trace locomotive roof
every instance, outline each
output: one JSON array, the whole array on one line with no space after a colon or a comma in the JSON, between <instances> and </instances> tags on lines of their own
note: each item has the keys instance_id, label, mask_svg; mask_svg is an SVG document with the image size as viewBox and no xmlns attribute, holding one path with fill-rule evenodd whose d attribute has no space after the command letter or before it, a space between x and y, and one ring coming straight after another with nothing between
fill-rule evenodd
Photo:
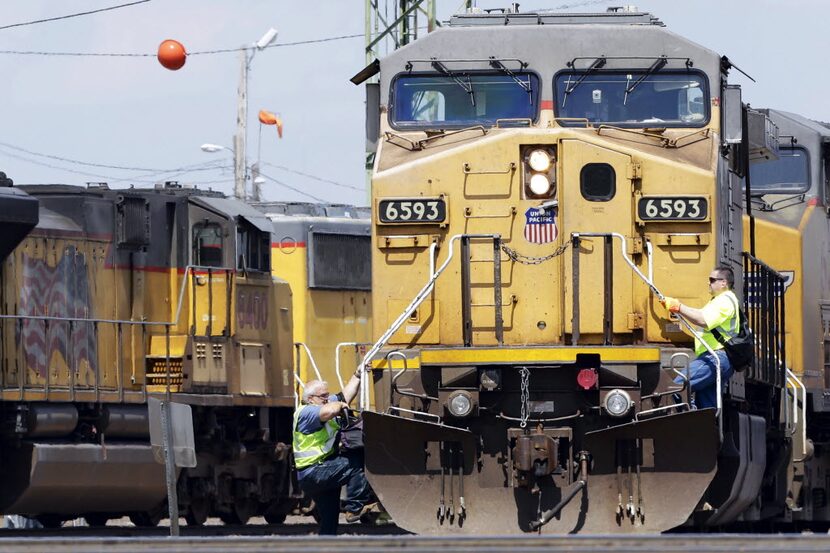
<instances>
[{"instance_id":1,"label":"locomotive roof","mask_svg":"<svg viewBox=\"0 0 830 553\"><path fill-rule=\"evenodd\" d=\"M531 12L520 13L502 12L491 10L483 13L471 13L457 14L451 17L449 24L456 27L494 25L502 26L509 25L545 25L568 24L615 24L638 25L650 25L665 26L658 18L647 12L609 11L602 13L564 13L551 10L539 10Z\"/></svg>"},{"instance_id":2,"label":"locomotive roof","mask_svg":"<svg viewBox=\"0 0 830 553\"><path fill-rule=\"evenodd\" d=\"M191 200L198 205L202 205L212 210L231 217L241 217L263 232L271 233L271 221L259 211L247 204L238 200L229 198L209 197L195 197Z\"/></svg>"},{"instance_id":3,"label":"locomotive roof","mask_svg":"<svg viewBox=\"0 0 830 553\"><path fill-rule=\"evenodd\" d=\"M795 113L773 109L760 110L766 113L774 120L781 130L781 135L793 135L795 131L791 128L793 124L808 129L822 137L823 141L830 141L830 129L827 124L812 120Z\"/></svg>"},{"instance_id":4,"label":"locomotive roof","mask_svg":"<svg viewBox=\"0 0 830 553\"><path fill-rule=\"evenodd\" d=\"M349 204L325 204L302 202L260 202L251 204L269 217L279 217L283 216L292 217L334 217L360 219L368 219L371 215L371 211L370 207L347 205Z\"/></svg>"},{"instance_id":5,"label":"locomotive roof","mask_svg":"<svg viewBox=\"0 0 830 553\"><path fill-rule=\"evenodd\" d=\"M606 58L602 71L639 69L646 70L660 57L666 57L665 70L700 70L707 74L712 95L717 95L720 89L721 57L718 53L672 32L652 19L651 14L632 14L627 12L604 14L474 14L458 16L458 24L442 27L380 59L381 79L381 104L388 105L390 84L395 76L402 73L437 72L430 66L433 61L445 62L449 69L482 70L492 71L491 58L502 61L511 71L520 62L540 76L542 83L549 83L555 74L572 66L578 70L585 70L598 58ZM541 99L550 101L553 97L552 88L546 84L541 87Z\"/></svg>"},{"instance_id":6,"label":"locomotive roof","mask_svg":"<svg viewBox=\"0 0 830 553\"><path fill-rule=\"evenodd\" d=\"M126 193L140 195L161 195L189 197L194 196L225 197L221 192L169 185L158 185L154 187L138 187L132 186L124 188L111 188L105 183L91 183L86 186L61 184L32 184L18 186L30 194L39 196L54 195L71 195L105 197L111 194L117 195Z\"/></svg>"}]
</instances>

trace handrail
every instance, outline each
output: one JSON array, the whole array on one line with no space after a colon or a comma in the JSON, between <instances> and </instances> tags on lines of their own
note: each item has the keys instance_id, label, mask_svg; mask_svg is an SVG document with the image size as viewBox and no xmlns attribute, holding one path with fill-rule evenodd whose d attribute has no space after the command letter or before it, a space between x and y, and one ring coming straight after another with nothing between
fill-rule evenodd
<instances>
[{"instance_id":1,"label":"handrail","mask_svg":"<svg viewBox=\"0 0 830 553\"><path fill-rule=\"evenodd\" d=\"M137 326L145 328L156 326L164 327L166 342L166 382L168 401L170 392L171 381L170 360L170 328L180 323L185 294L189 281L187 276L197 270L206 270L208 275L208 280L211 284L213 271L224 272L226 278L236 273L236 269L232 267L219 267L190 264L185 266L179 290L176 311L172 321L157 321L114 319L82 317L70 317L43 315L30 315L18 314L12 315L0 314L0 320L34 321L53 322L68 322L71 330L74 323L81 323L92 324L97 331L97 324L107 324L114 325L120 334L121 325L127 325L133 328ZM69 374L70 378L69 387L70 400L75 401L75 371L71 370ZM95 390L96 398L99 397L99 369L95 370L96 379ZM118 375L119 396L123 398L123 383ZM20 378L19 387L22 400L24 390L24 379ZM49 391L49 373L47 368L46 389L47 395ZM228 310L230 307L230 287L228 287ZM145 398L147 393L145 380L144 389Z\"/></svg>"},{"instance_id":2,"label":"handrail","mask_svg":"<svg viewBox=\"0 0 830 553\"><path fill-rule=\"evenodd\" d=\"M298 366L293 373L294 378L297 384L304 390L306 384L302 380L297 371L300 371ZM294 386L294 407L295 411L299 408L299 394L297 386Z\"/></svg>"},{"instance_id":3,"label":"handrail","mask_svg":"<svg viewBox=\"0 0 830 553\"><path fill-rule=\"evenodd\" d=\"M340 342L335 347L335 372L341 391L344 387L344 383L342 377L340 373L340 349L348 346L355 347L355 353L357 353L357 347L365 345L371 345L371 343L361 342Z\"/></svg>"},{"instance_id":4,"label":"handrail","mask_svg":"<svg viewBox=\"0 0 830 553\"><path fill-rule=\"evenodd\" d=\"M790 369L785 367L786 371L787 377L797 384L801 388L802 392L801 412L802 436L802 459L794 460L797 462L802 461L806 458L807 452L807 420L806 416L807 410L807 391L806 387L800 379ZM796 393L794 397L794 423L798 425L797 410L797 406L798 402Z\"/></svg>"},{"instance_id":5,"label":"handrail","mask_svg":"<svg viewBox=\"0 0 830 553\"><path fill-rule=\"evenodd\" d=\"M454 255L454 250L453 246L455 242L465 236L471 238L495 238L501 236L493 234L458 234L451 237L448 243L448 254L445 260L431 275L428 281L403 312L390 326L367 353L359 365L364 369L360 371L361 381L360 406L362 410L368 409L369 402L367 369L373 358L410 316L432 291L435 283L448 266Z\"/></svg>"},{"instance_id":6,"label":"handrail","mask_svg":"<svg viewBox=\"0 0 830 553\"><path fill-rule=\"evenodd\" d=\"M315 361L312 353L307 345L303 342L295 342L294 344L297 351L297 372L300 368L300 356L301 348L303 348L306 353L317 378L317 380L323 380L322 376L318 367Z\"/></svg>"},{"instance_id":7,"label":"handrail","mask_svg":"<svg viewBox=\"0 0 830 553\"><path fill-rule=\"evenodd\" d=\"M170 321L145 321L91 318L65 317L38 315L10 315L0 314L0 319L16 319L69 322L101 323L108 324L120 324L146 326L174 326L179 324L187 282L187 274L193 270L207 269L227 272L236 270L229 267L212 267L192 265L186 266L179 292L177 309L174 319Z\"/></svg>"}]
</instances>

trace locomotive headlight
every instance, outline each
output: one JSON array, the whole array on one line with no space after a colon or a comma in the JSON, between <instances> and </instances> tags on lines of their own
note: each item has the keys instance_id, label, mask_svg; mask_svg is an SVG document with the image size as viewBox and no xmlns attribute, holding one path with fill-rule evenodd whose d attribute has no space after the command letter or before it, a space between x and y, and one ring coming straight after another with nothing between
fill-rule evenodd
<instances>
[{"instance_id":1,"label":"locomotive headlight","mask_svg":"<svg viewBox=\"0 0 830 553\"><path fill-rule=\"evenodd\" d=\"M467 392L463 390L458 390L449 395L447 402L448 408L451 414L456 417L462 418L470 415L473 409L473 401L471 395Z\"/></svg>"},{"instance_id":2,"label":"locomotive headlight","mask_svg":"<svg viewBox=\"0 0 830 553\"><path fill-rule=\"evenodd\" d=\"M541 196L545 195L551 190L551 184L547 174L535 174L530 177L529 186L530 190L534 195Z\"/></svg>"},{"instance_id":3,"label":"locomotive headlight","mask_svg":"<svg viewBox=\"0 0 830 553\"><path fill-rule=\"evenodd\" d=\"M528 164L533 171L542 172L546 172L550 169L552 160L550 154L544 150L538 149L531 152L528 157Z\"/></svg>"},{"instance_id":4,"label":"locomotive headlight","mask_svg":"<svg viewBox=\"0 0 830 553\"><path fill-rule=\"evenodd\" d=\"M629 394L623 390L618 389L614 389L606 395L603 406L606 412L610 415L616 417L621 417L626 415L634 405Z\"/></svg>"}]
</instances>

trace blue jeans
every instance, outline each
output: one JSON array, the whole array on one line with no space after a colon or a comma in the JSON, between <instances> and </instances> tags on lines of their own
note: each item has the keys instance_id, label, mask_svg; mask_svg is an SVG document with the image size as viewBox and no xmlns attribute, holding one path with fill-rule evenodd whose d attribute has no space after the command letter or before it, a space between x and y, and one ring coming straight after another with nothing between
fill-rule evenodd
<instances>
[{"instance_id":1,"label":"blue jeans","mask_svg":"<svg viewBox=\"0 0 830 553\"><path fill-rule=\"evenodd\" d=\"M354 513L359 512L363 506L373 500L373 494L365 476L361 454L346 453L333 456L316 465L302 470L298 475L298 482L302 490L314 499L320 519L320 535L333 535L337 533L340 510L340 493L342 485L346 486L345 510Z\"/></svg>"},{"instance_id":2,"label":"blue jeans","mask_svg":"<svg viewBox=\"0 0 830 553\"><path fill-rule=\"evenodd\" d=\"M688 379L691 390L695 395L691 407L700 409L709 408L717 407L717 394L722 392L716 389L716 363L713 355L707 351L689 363ZM721 383L725 387L733 372L732 368L724 349L715 350L721 365ZM674 379L675 384L682 384L684 379L679 376Z\"/></svg>"}]
</instances>

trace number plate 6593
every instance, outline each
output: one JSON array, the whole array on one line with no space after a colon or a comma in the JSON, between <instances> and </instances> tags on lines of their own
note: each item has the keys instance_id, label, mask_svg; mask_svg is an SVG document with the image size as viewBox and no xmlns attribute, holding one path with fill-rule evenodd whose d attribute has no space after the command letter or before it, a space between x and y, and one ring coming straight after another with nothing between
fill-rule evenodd
<instances>
[{"instance_id":1,"label":"number plate 6593","mask_svg":"<svg viewBox=\"0 0 830 553\"><path fill-rule=\"evenodd\" d=\"M378 204L378 217L380 222L392 224L433 223L443 223L447 217L445 201L441 198L415 198L411 199L398 199L380 200Z\"/></svg>"},{"instance_id":2,"label":"number plate 6593","mask_svg":"<svg viewBox=\"0 0 830 553\"><path fill-rule=\"evenodd\" d=\"M638 218L643 221L653 220L660 221L683 220L701 221L708 219L708 202L706 197L696 196L646 196L639 199L637 209Z\"/></svg>"}]
</instances>

